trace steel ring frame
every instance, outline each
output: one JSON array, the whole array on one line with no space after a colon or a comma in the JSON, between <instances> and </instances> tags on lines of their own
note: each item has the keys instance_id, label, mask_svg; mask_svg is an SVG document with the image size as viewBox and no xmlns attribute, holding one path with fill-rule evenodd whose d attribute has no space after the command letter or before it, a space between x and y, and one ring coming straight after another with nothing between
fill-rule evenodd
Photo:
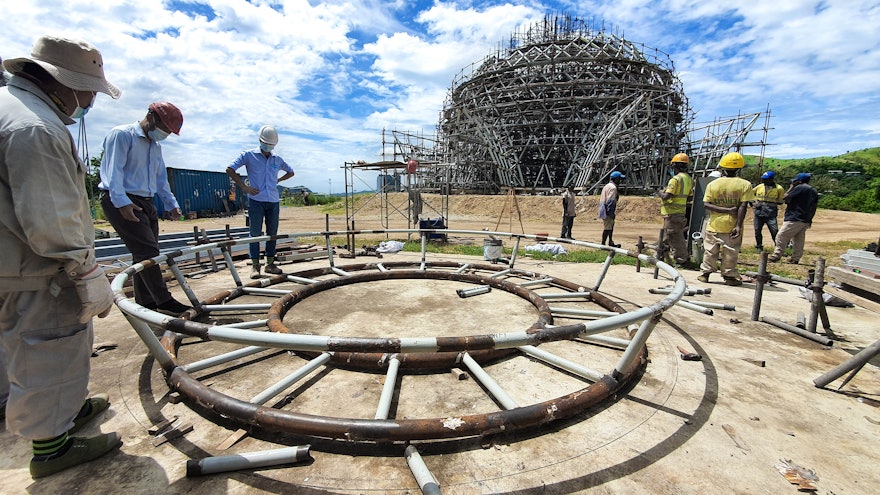
<instances>
[{"instance_id":1,"label":"steel ring frame","mask_svg":"<svg viewBox=\"0 0 880 495\"><path fill-rule=\"evenodd\" d=\"M552 281L554 285L583 292L585 287L544 275L516 270L514 264L520 240L547 240L607 251L608 255L597 282L589 291L590 299L602 305L612 303L598 291L614 257L620 255L630 256L654 265L671 276L675 285L669 295L651 305L584 323L556 327L548 326L547 316L541 315L538 322L527 330L488 335L453 337L406 338L402 337L360 338L297 335L285 327L280 319L297 297L291 293L274 304L266 325L274 332L257 332L229 325L209 325L191 320L214 304L254 289L290 281L306 284L305 294L340 282L320 282L306 277L318 275L315 271L305 271L296 276L275 276L245 285L240 280L231 259L230 248L236 245L275 239L324 236L327 241L329 268L319 269L321 275L337 274L346 283L383 279L392 275L406 278L417 273L422 278L449 278L449 274L435 275L433 268L450 268L449 263L432 264L427 261L427 236L435 230L374 230L307 232L216 242L170 252L131 266L114 278L112 285L118 306L163 369L169 386L187 398L222 415L269 430L353 441L404 441L458 438L526 428L573 416L603 401L634 379L646 364L646 340L664 312L683 296L686 286L684 278L670 266L650 256L586 242L512 233L444 229L441 233L508 237L516 242L508 269L496 270L487 280L510 276L529 277L534 281ZM189 374L186 365L178 365L175 344L181 334L212 340L317 354L318 365L330 360L337 352L370 359L381 356L399 360L401 355L443 356L426 360L432 367L454 355L456 360L471 358L471 353L489 353L482 358L491 359L494 353L525 349L547 342L588 336L623 327L629 328L630 341L613 370L598 377L586 388L550 400L489 413L439 418L397 420L346 418L310 415L271 408L229 396L205 386ZM422 258L417 270L398 271L380 263L339 268L335 265L330 244L330 237L354 234L421 234ZM177 319L149 310L126 298L123 291L124 282L136 272L166 262L196 309ZM203 251L211 253L218 249L222 252L237 287L202 301L196 296L176 262L177 258ZM461 272L467 269L486 269L486 265L456 264ZM360 277L350 274L358 268L380 270ZM152 331L157 327L167 331L161 342ZM528 295L540 309L540 295Z\"/></svg>"}]
</instances>

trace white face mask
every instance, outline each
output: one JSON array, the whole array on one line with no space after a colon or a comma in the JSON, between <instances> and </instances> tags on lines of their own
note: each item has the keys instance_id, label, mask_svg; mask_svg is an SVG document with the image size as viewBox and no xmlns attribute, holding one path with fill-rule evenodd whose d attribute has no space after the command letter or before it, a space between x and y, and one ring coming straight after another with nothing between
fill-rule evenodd
<instances>
[{"instance_id":1,"label":"white face mask","mask_svg":"<svg viewBox=\"0 0 880 495\"><path fill-rule=\"evenodd\" d=\"M70 116L73 119L80 119L84 117L88 112L92 106L94 102L95 97L93 96L92 100L86 107L82 107L78 99L77 93L78 92L74 91L75 101L76 99L77 106L74 111Z\"/></svg>"},{"instance_id":2,"label":"white face mask","mask_svg":"<svg viewBox=\"0 0 880 495\"><path fill-rule=\"evenodd\" d=\"M154 141L162 141L166 139L170 134L158 128L154 129L149 131L148 136Z\"/></svg>"}]
</instances>

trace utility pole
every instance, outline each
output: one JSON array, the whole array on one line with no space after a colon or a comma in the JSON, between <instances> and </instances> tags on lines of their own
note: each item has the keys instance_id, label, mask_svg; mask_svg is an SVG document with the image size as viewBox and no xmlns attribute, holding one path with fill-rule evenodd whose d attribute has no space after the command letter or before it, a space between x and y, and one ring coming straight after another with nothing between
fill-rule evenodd
<instances>
[{"instance_id":1,"label":"utility pole","mask_svg":"<svg viewBox=\"0 0 880 495\"><path fill-rule=\"evenodd\" d=\"M332 179L328 179L328 195L332 195Z\"/></svg>"}]
</instances>

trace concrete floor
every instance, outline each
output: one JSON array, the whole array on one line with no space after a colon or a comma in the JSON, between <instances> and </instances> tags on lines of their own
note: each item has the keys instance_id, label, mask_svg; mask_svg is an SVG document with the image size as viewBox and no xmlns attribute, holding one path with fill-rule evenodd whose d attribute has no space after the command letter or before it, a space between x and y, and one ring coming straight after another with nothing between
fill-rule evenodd
<instances>
[{"instance_id":1,"label":"concrete floor","mask_svg":"<svg viewBox=\"0 0 880 495\"><path fill-rule=\"evenodd\" d=\"M627 493L688 494L773 494L798 492L776 469L783 459L816 472L818 494L875 494L880 477L875 465L880 451L880 372L876 358L838 393L839 380L826 389L816 389L811 381L879 338L877 314L861 308L827 308L833 331L840 338L831 349L763 323L750 321L754 285L731 288L718 283L699 284L691 271L683 272L693 287L712 287L712 294L688 299L734 304L735 311L716 310L711 317L678 307L669 310L648 341L650 362L642 379L624 395L575 418L516 433L419 445L425 462L445 494L506 493L512 494ZM161 371L118 309L108 319L96 320L96 344L111 342L118 346L93 357L92 391L110 393L111 410L83 432L118 431L125 442L120 452L35 482L28 476L29 443L0 430L2 493L254 494L259 493L334 494L420 493L398 445L356 444L255 431L225 451L216 447L240 426L189 404L171 402ZM300 303L284 321L306 333L403 336L497 333L528 327L535 319L534 309L522 299L499 291L461 300L454 291L463 286L451 282L403 281L334 289ZM332 416L372 418L384 379L382 374L356 373L333 368L314 372L288 392L290 410ZM431 375L404 377L400 382L394 417L431 417L497 410L474 380L457 380L450 372ZM520 404L534 403L583 387L585 383L522 356L489 365L488 370ZM246 400L305 362L283 351L241 361L242 366L196 375L204 382ZM310 444L313 462L186 478L186 460ZM653 270L615 264L600 289L628 310L661 299L647 290L667 286L670 280L653 278ZM795 286L778 284L766 289L761 315L793 323L798 312L810 310ZM602 265L557 263L518 258L517 267L593 286ZM193 424L193 432L154 448L149 426L175 416ZM611 369L618 354L554 342L553 351L584 360L599 369ZM228 274L213 274L191 282L201 297L232 286ZM186 361L219 352L223 345L187 340L179 355ZM282 265L286 273L326 264L326 260ZM682 361L678 346L703 355L702 361ZM418 253L386 255L385 260L418 261ZM431 259L481 261L473 258L435 254ZM360 257L356 260L336 260L337 265L377 261Z\"/></svg>"}]
</instances>

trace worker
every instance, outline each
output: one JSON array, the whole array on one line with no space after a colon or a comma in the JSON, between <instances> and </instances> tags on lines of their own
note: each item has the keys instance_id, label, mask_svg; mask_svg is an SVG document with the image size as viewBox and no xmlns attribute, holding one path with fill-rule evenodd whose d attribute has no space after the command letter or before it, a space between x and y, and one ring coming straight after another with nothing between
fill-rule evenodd
<instances>
[{"instance_id":1,"label":"worker","mask_svg":"<svg viewBox=\"0 0 880 495\"><path fill-rule=\"evenodd\" d=\"M777 214L778 216L778 206L783 203L783 196L786 190L780 185L775 183L776 172L772 171L766 171L761 175L762 183L754 187L753 192L756 200L753 202L754 214L754 218L753 222L755 235L756 249L762 252L763 248L763 237L762 232L765 225L767 226L774 244L778 231Z\"/></svg>"},{"instance_id":2,"label":"worker","mask_svg":"<svg viewBox=\"0 0 880 495\"><path fill-rule=\"evenodd\" d=\"M258 133L259 147L244 151L227 167L226 172L232 180L248 194L248 216L250 237L259 237L263 235L262 229L265 221L266 235L273 236L277 235L280 212L280 197L278 189L278 183L295 175L293 170L282 157L272 152L278 142L278 134L276 129L269 125L263 125ZM266 265L265 272L269 274L282 274L282 270L275 264L276 240L273 238L265 242ZM259 242L249 244L249 252L252 266L251 279L261 279L260 248ZM248 183L243 180L236 170L242 167L246 167ZM279 171L286 172L279 178Z\"/></svg>"},{"instance_id":3,"label":"worker","mask_svg":"<svg viewBox=\"0 0 880 495\"><path fill-rule=\"evenodd\" d=\"M88 167L81 161L68 127L86 115L100 91L117 100L122 92L105 79L102 55L97 48L82 40L43 35L34 44L30 56L3 60L3 66L11 75L7 86L0 89L0 190L2 201L0 234L3 262L0 266L0 424L4 423L8 432L31 441L33 454L29 466L31 478L41 478L96 459L119 448L123 442L117 432L102 433L89 437L72 436L109 408L108 394L89 396L90 360L94 341L93 316L106 317L113 307L113 293L108 279L94 257L94 230L85 184ZM36 484L20 491L6 486L4 493L79 490L69 482L51 488ZM12 466L19 454L6 451L7 467ZM88 479L89 473L84 471L69 479Z\"/></svg>"},{"instance_id":4,"label":"worker","mask_svg":"<svg viewBox=\"0 0 880 495\"><path fill-rule=\"evenodd\" d=\"M703 241L704 257L701 266L701 275L697 278L702 282L707 283L712 272L716 271L719 256L721 260L721 273L726 285L735 286L742 285L742 279L737 269L738 257L742 241L742 228L748 205L755 198L751 184L738 176L745 163L742 155L737 152L731 152L724 155L719 162L719 168L722 176L710 182L707 186L703 200L705 208L709 213L709 219Z\"/></svg>"},{"instance_id":5,"label":"worker","mask_svg":"<svg viewBox=\"0 0 880 495\"><path fill-rule=\"evenodd\" d=\"M132 255L132 262L138 263L160 255L159 240L159 215L153 196L158 196L171 220L181 219L182 212L170 186L160 143L172 134L179 135L183 122L183 115L175 105L166 101L158 101L150 104L145 115L140 121L119 125L113 128L104 139L100 173L101 205L106 218L114 228ZM174 298L168 288L159 265L154 264L133 275L134 300L143 307L176 316L192 309Z\"/></svg>"},{"instance_id":6,"label":"worker","mask_svg":"<svg viewBox=\"0 0 880 495\"><path fill-rule=\"evenodd\" d=\"M689 164L689 156L684 153L678 153L671 159L672 175L665 189L657 193L661 199L661 214L664 220L665 237L668 241L675 263L683 266L687 265L689 259L686 240L689 229L687 214L688 205L692 202L694 187L694 182L687 171Z\"/></svg>"},{"instance_id":7,"label":"worker","mask_svg":"<svg viewBox=\"0 0 880 495\"><path fill-rule=\"evenodd\" d=\"M768 257L768 261L775 262L780 260L786 247L791 242L793 251L789 261L794 264L798 264L803 255L804 250L806 230L810 228L818 203L818 193L810 184L811 174L803 172L797 174L795 178L791 180L790 188L783 194L783 199L787 206L785 211L783 225L778 234L776 239L774 252Z\"/></svg>"},{"instance_id":8,"label":"worker","mask_svg":"<svg viewBox=\"0 0 880 495\"><path fill-rule=\"evenodd\" d=\"M598 217L603 220L602 244L606 244L612 247L619 248L621 244L615 244L613 240L613 233L619 196L618 189L618 185L626 177L621 171L615 171L610 174L609 182L603 188L600 195Z\"/></svg>"},{"instance_id":9,"label":"worker","mask_svg":"<svg viewBox=\"0 0 880 495\"><path fill-rule=\"evenodd\" d=\"M563 209L563 214L561 234L560 237L563 239L572 239L572 231L574 220L577 214L577 211L573 184L569 183L566 187L562 195Z\"/></svg>"}]
</instances>

